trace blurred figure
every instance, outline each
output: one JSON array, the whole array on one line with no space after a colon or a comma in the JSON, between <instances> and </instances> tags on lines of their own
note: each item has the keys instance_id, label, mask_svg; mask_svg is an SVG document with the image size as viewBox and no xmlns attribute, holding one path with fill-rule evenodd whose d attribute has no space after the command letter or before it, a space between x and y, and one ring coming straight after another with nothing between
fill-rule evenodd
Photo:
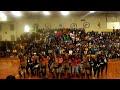
<instances>
[{"instance_id":1,"label":"blurred figure","mask_svg":"<svg viewBox=\"0 0 120 90\"><path fill-rule=\"evenodd\" d=\"M15 80L16 79L14 75L9 75L5 78L8 80Z\"/></svg>"}]
</instances>

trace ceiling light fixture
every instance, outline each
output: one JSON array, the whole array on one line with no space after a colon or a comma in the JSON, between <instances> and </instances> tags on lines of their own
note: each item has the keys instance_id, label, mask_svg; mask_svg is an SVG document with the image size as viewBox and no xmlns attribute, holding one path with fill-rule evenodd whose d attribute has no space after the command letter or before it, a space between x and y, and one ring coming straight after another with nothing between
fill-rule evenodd
<instances>
[{"instance_id":1,"label":"ceiling light fixture","mask_svg":"<svg viewBox=\"0 0 120 90\"><path fill-rule=\"evenodd\" d=\"M95 11L90 11L90 13L95 13Z\"/></svg>"},{"instance_id":2,"label":"ceiling light fixture","mask_svg":"<svg viewBox=\"0 0 120 90\"><path fill-rule=\"evenodd\" d=\"M43 14L47 16L51 14L50 13L49 11L43 11Z\"/></svg>"},{"instance_id":3,"label":"ceiling light fixture","mask_svg":"<svg viewBox=\"0 0 120 90\"><path fill-rule=\"evenodd\" d=\"M7 21L7 17L4 13L0 12L0 21Z\"/></svg>"},{"instance_id":4,"label":"ceiling light fixture","mask_svg":"<svg viewBox=\"0 0 120 90\"><path fill-rule=\"evenodd\" d=\"M70 14L70 12L68 11L60 11L60 13L64 16L66 16Z\"/></svg>"},{"instance_id":5,"label":"ceiling light fixture","mask_svg":"<svg viewBox=\"0 0 120 90\"><path fill-rule=\"evenodd\" d=\"M22 15L23 14L19 11L11 11L11 12L14 16L21 17Z\"/></svg>"},{"instance_id":6,"label":"ceiling light fixture","mask_svg":"<svg viewBox=\"0 0 120 90\"><path fill-rule=\"evenodd\" d=\"M32 13L37 13L41 11L28 11Z\"/></svg>"}]
</instances>

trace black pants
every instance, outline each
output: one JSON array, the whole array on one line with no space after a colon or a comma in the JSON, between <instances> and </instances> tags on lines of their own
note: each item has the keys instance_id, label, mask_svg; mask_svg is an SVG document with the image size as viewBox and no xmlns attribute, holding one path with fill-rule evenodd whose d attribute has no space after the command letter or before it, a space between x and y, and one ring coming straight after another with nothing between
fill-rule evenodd
<instances>
[{"instance_id":1,"label":"black pants","mask_svg":"<svg viewBox=\"0 0 120 90\"><path fill-rule=\"evenodd\" d=\"M42 76L45 76L46 74L46 67L42 67Z\"/></svg>"},{"instance_id":2,"label":"black pants","mask_svg":"<svg viewBox=\"0 0 120 90\"><path fill-rule=\"evenodd\" d=\"M104 65L103 63L100 68L101 75L103 75Z\"/></svg>"},{"instance_id":3,"label":"black pants","mask_svg":"<svg viewBox=\"0 0 120 90\"><path fill-rule=\"evenodd\" d=\"M26 67L26 72L29 77L29 70L28 72L29 67Z\"/></svg>"},{"instance_id":4,"label":"black pants","mask_svg":"<svg viewBox=\"0 0 120 90\"><path fill-rule=\"evenodd\" d=\"M100 71L100 67L97 67L97 77L99 77Z\"/></svg>"},{"instance_id":5,"label":"black pants","mask_svg":"<svg viewBox=\"0 0 120 90\"><path fill-rule=\"evenodd\" d=\"M109 63L105 63L104 66L105 70L106 68L106 72L107 74L108 64Z\"/></svg>"},{"instance_id":6,"label":"black pants","mask_svg":"<svg viewBox=\"0 0 120 90\"><path fill-rule=\"evenodd\" d=\"M94 77L95 77L97 72L97 68L93 68L94 73Z\"/></svg>"},{"instance_id":7,"label":"black pants","mask_svg":"<svg viewBox=\"0 0 120 90\"><path fill-rule=\"evenodd\" d=\"M53 61L49 61L48 64L48 68L50 69L52 62Z\"/></svg>"},{"instance_id":8,"label":"black pants","mask_svg":"<svg viewBox=\"0 0 120 90\"><path fill-rule=\"evenodd\" d=\"M92 66L90 66L90 75L92 75Z\"/></svg>"},{"instance_id":9,"label":"black pants","mask_svg":"<svg viewBox=\"0 0 120 90\"><path fill-rule=\"evenodd\" d=\"M33 68L34 67L30 66L31 75L34 75Z\"/></svg>"},{"instance_id":10,"label":"black pants","mask_svg":"<svg viewBox=\"0 0 120 90\"><path fill-rule=\"evenodd\" d=\"M18 72L20 77L21 79L22 77L22 75L20 71Z\"/></svg>"},{"instance_id":11,"label":"black pants","mask_svg":"<svg viewBox=\"0 0 120 90\"><path fill-rule=\"evenodd\" d=\"M78 69L80 75L82 73L81 70L80 66Z\"/></svg>"}]
</instances>

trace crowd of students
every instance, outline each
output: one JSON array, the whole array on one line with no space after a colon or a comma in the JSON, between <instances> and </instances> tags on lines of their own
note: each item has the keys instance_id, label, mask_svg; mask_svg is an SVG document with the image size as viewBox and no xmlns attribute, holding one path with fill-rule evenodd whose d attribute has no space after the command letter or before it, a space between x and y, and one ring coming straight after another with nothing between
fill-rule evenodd
<instances>
[{"instance_id":1,"label":"crowd of students","mask_svg":"<svg viewBox=\"0 0 120 90\"><path fill-rule=\"evenodd\" d=\"M41 33L37 33L37 35L34 35L38 37L39 38L39 42L35 42L36 38L35 36L35 41L29 34L29 38L26 37L28 41L29 42L24 45L24 49L18 54L21 64L20 63L19 74L22 79L22 77L21 70L23 73L23 75L25 79L26 75L31 76L36 76L44 78L74 78L72 77L85 78L86 75L89 79L93 74L94 78L101 76L99 74L103 75L103 72L105 68L107 73L107 65L108 59L113 58L120 58L120 31L117 30L109 33L103 33L91 32L87 32L86 33L84 29L61 29L53 32Z\"/></svg>"},{"instance_id":2,"label":"crowd of students","mask_svg":"<svg viewBox=\"0 0 120 90\"><path fill-rule=\"evenodd\" d=\"M9 57L16 53L17 56L16 48L15 50L16 43L15 43L12 41L1 41L0 44L0 57L4 58Z\"/></svg>"}]
</instances>

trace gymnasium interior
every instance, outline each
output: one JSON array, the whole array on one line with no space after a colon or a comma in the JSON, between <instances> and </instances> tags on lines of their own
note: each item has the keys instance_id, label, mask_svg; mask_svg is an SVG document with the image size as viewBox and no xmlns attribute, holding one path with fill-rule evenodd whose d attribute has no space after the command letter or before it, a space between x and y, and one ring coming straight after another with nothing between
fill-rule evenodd
<instances>
[{"instance_id":1,"label":"gymnasium interior","mask_svg":"<svg viewBox=\"0 0 120 90\"><path fill-rule=\"evenodd\" d=\"M0 79L120 79L120 11L0 11Z\"/></svg>"}]
</instances>

